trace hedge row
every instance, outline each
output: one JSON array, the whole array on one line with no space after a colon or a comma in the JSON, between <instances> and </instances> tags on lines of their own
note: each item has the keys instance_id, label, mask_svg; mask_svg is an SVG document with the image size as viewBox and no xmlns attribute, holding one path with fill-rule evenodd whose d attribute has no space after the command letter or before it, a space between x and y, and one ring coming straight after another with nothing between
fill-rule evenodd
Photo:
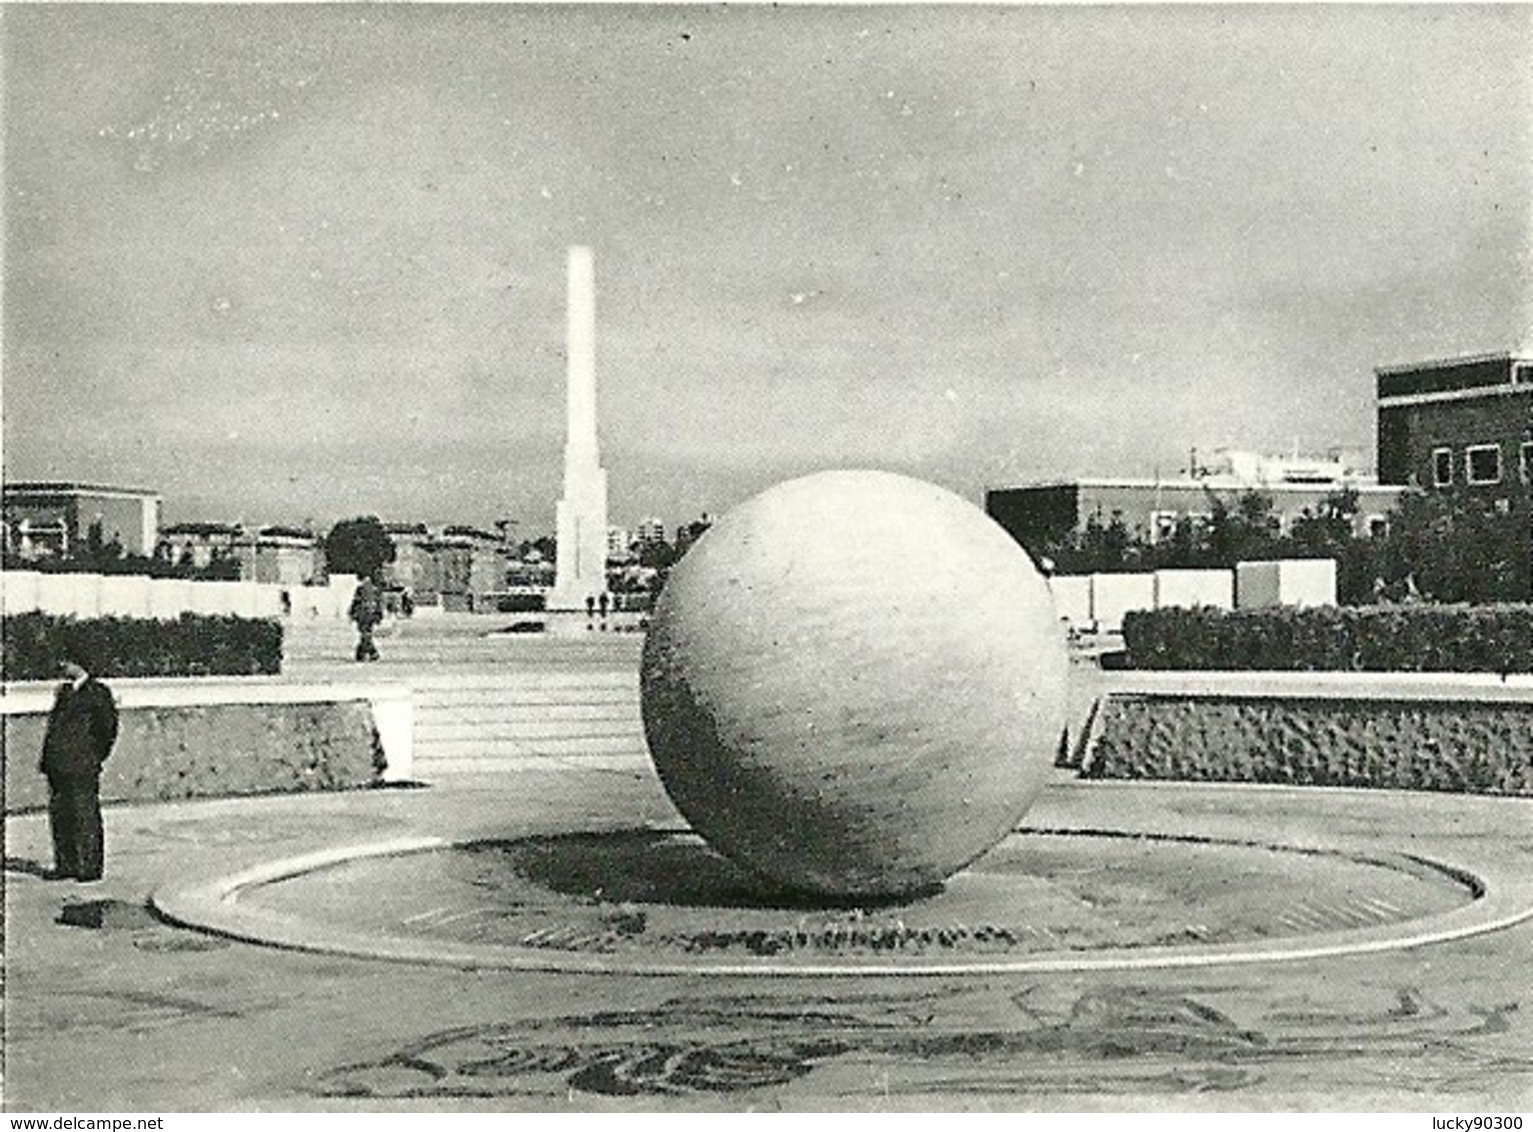
<instances>
[{"instance_id":1,"label":"hedge row","mask_svg":"<svg viewBox=\"0 0 1533 1132\"><path fill-rule=\"evenodd\" d=\"M40 613L25 613L3 619L3 654L0 658L0 670L5 680L49 680L57 677L60 646L66 641L79 644L91 657L101 677L133 677L278 674L282 656L282 626L275 620L185 613L173 621L112 617L82 620Z\"/></svg>"},{"instance_id":2,"label":"hedge row","mask_svg":"<svg viewBox=\"0 0 1533 1132\"><path fill-rule=\"evenodd\" d=\"M1284 784L1477 793L1528 797L1533 794L1533 707L1523 704L1463 704L1265 699L1113 696L1104 701L1096 741L1082 770L1085 777Z\"/></svg>"},{"instance_id":3,"label":"hedge row","mask_svg":"<svg viewBox=\"0 0 1533 1132\"><path fill-rule=\"evenodd\" d=\"M1533 672L1533 604L1473 606L1413 605L1355 607L1279 608L1228 612L1216 609L1167 609L1127 613L1122 621L1127 664L1130 668L1172 670L1292 670Z\"/></svg>"}]
</instances>

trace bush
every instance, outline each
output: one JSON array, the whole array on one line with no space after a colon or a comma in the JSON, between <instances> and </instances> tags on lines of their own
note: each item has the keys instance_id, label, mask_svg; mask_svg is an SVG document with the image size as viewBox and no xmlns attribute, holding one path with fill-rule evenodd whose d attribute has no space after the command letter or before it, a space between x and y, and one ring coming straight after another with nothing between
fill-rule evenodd
<instances>
[{"instance_id":1,"label":"bush","mask_svg":"<svg viewBox=\"0 0 1533 1132\"><path fill-rule=\"evenodd\" d=\"M1127 613L1123 621L1123 635L1129 668L1169 670L1292 670L1533 672L1533 604L1475 606L1411 605L1354 607L1280 608L1230 612L1213 609L1167 609Z\"/></svg>"},{"instance_id":2,"label":"bush","mask_svg":"<svg viewBox=\"0 0 1533 1132\"><path fill-rule=\"evenodd\" d=\"M40 613L26 613L5 618L0 672L6 680L49 680L58 677L59 643L67 639L83 645L99 670L94 674L105 677L133 677L277 674L280 670L282 654L282 627L276 620L206 615L184 614L174 621L111 617L83 620Z\"/></svg>"}]
</instances>

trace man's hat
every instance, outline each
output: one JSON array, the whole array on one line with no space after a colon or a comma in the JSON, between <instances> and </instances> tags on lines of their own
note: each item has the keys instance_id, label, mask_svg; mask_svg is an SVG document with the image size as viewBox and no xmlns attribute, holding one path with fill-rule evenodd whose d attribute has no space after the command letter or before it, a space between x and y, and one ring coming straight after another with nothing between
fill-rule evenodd
<instances>
[{"instance_id":1,"label":"man's hat","mask_svg":"<svg viewBox=\"0 0 1533 1132\"><path fill-rule=\"evenodd\" d=\"M59 649L60 659L74 663L89 673L96 673L98 669L98 652L91 643L74 634L64 636Z\"/></svg>"}]
</instances>

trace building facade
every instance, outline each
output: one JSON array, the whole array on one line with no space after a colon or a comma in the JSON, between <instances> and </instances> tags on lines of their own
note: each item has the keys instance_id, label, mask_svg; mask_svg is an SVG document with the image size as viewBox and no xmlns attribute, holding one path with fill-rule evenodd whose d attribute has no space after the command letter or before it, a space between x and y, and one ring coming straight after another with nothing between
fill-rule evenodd
<instances>
[{"instance_id":1,"label":"building facade","mask_svg":"<svg viewBox=\"0 0 1533 1132\"><path fill-rule=\"evenodd\" d=\"M240 564L240 580L295 586L314 584L326 578L323 548L314 533L301 529L269 525L253 532L243 532L233 545L233 555Z\"/></svg>"},{"instance_id":2,"label":"building facade","mask_svg":"<svg viewBox=\"0 0 1533 1132\"><path fill-rule=\"evenodd\" d=\"M128 556L152 556L158 539L161 498L158 493L143 489L64 482L16 482L3 485L4 540L6 552L24 559L71 556L95 537L104 545L116 542Z\"/></svg>"},{"instance_id":3,"label":"building facade","mask_svg":"<svg viewBox=\"0 0 1533 1132\"><path fill-rule=\"evenodd\" d=\"M235 545L244 533L243 528L236 524L209 522L185 522L169 525L160 532L156 554L173 565L183 565L204 570L216 560L233 558Z\"/></svg>"},{"instance_id":4,"label":"building facade","mask_svg":"<svg viewBox=\"0 0 1533 1132\"><path fill-rule=\"evenodd\" d=\"M1377 368L1378 469L1381 482L1431 490L1464 491L1487 502L1498 513L1508 516L1513 545L1505 548L1509 561L1524 563L1524 599L1533 595L1533 352L1504 352Z\"/></svg>"},{"instance_id":5,"label":"building facade","mask_svg":"<svg viewBox=\"0 0 1533 1132\"><path fill-rule=\"evenodd\" d=\"M609 563L625 563L633 559L633 550L636 540L631 532L624 528L611 525L608 530L607 545L607 558Z\"/></svg>"},{"instance_id":6,"label":"building facade","mask_svg":"<svg viewBox=\"0 0 1533 1132\"><path fill-rule=\"evenodd\" d=\"M1130 531L1151 544L1171 537L1180 521L1210 519L1216 501L1233 508L1242 494L1257 490L1272 501L1272 515L1284 533L1304 513L1317 513L1326 499L1343 490L1356 491L1358 509L1353 521L1354 534L1360 537L1381 533L1404 489L1380 484L1332 458L1265 457L1243 452L1222 452L1207 466L1173 478L1085 478L986 491L985 512L1028 548L1055 543L1095 519L1105 525L1118 518Z\"/></svg>"},{"instance_id":7,"label":"building facade","mask_svg":"<svg viewBox=\"0 0 1533 1132\"><path fill-rule=\"evenodd\" d=\"M666 528L661 518L647 517L640 521L634 531L633 541L641 546L649 546L658 545L666 541Z\"/></svg>"},{"instance_id":8,"label":"building facade","mask_svg":"<svg viewBox=\"0 0 1533 1132\"><path fill-rule=\"evenodd\" d=\"M449 526L435 532L423 524L389 523L384 528L395 548L395 560L384 567L384 585L409 595L414 605L438 606L449 611L473 611L493 608L495 596L507 589L509 561L502 536L467 526Z\"/></svg>"},{"instance_id":9,"label":"building facade","mask_svg":"<svg viewBox=\"0 0 1533 1132\"><path fill-rule=\"evenodd\" d=\"M1502 353L1377 368L1378 472L1380 483L1431 487L1463 486L1507 499L1508 507L1525 498L1533 482L1533 354Z\"/></svg>"},{"instance_id":10,"label":"building facade","mask_svg":"<svg viewBox=\"0 0 1533 1132\"><path fill-rule=\"evenodd\" d=\"M230 562L237 566L239 580L295 586L323 583L326 574L322 542L311 531L283 526L268 526L252 530L241 525L212 522L185 522L168 526L161 532L156 554L170 564L204 570L219 561Z\"/></svg>"}]
</instances>

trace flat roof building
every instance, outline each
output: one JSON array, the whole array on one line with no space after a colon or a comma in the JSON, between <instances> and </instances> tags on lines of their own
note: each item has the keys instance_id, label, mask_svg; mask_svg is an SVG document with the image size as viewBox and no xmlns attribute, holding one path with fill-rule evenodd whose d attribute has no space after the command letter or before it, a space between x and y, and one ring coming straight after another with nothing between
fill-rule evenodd
<instances>
[{"instance_id":1,"label":"flat roof building","mask_svg":"<svg viewBox=\"0 0 1533 1132\"><path fill-rule=\"evenodd\" d=\"M93 532L104 545L116 541L127 555L152 556L158 537L161 501L159 493L140 488L53 481L30 481L3 484L4 535L6 552L25 558L70 556L89 541Z\"/></svg>"},{"instance_id":2,"label":"flat roof building","mask_svg":"<svg viewBox=\"0 0 1533 1132\"><path fill-rule=\"evenodd\" d=\"M1503 495L1512 507L1518 495L1525 499L1533 479L1533 352L1503 352L1377 368L1377 466L1380 483L1437 487L1464 486Z\"/></svg>"},{"instance_id":3,"label":"flat roof building","mask_svg":"<svg viewBox=\"0 0 1533 1132\"><path fill-rule=\"evenodd\" d=\"M1117 516L1131 532L1153 544L1171 536L1181 520L1211 518L1215 500L1232 507L1245 492L1258 491L1272 500L1272 515L1284 532L1305 512L1316 513L1327 498L1344 489L1357 492L1358 509L1352 525L1358 537L1381 533L1387 515L1403 494L1401 487L1380 485L1371 477L1355 472L1339 457L1268 456L1225 449L1206 467L1195 467L1192 473L1164 478L1124 477L1086 477L991 490L985 493L985 510L1020 543L1030 549L1063 539L1071 532L1083 528L1094 518L1105 524Z\"/></svg>"}]
</instances>

